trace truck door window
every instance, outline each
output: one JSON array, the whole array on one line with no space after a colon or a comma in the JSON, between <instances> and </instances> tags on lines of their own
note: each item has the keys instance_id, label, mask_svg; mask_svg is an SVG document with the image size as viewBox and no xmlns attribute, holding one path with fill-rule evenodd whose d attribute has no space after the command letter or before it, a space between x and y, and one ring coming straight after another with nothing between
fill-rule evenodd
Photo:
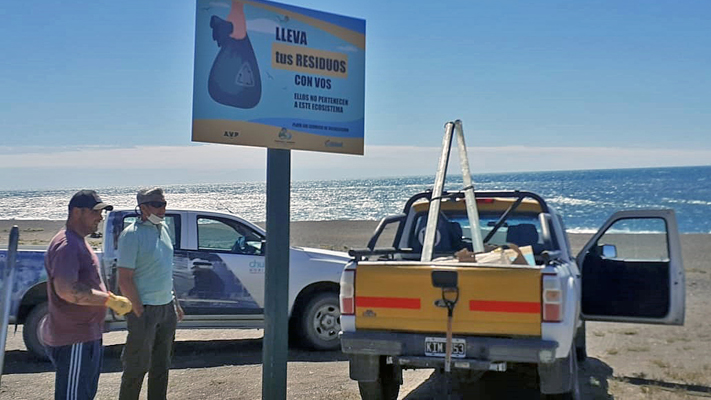
<instances>
[{"instance_id":1,"label":"truck door window","mask_svg":"<svg viewBox=\"0 0 711 400\"><path fill-rule=\"evenodd\" d=\"M669 254L667 240L667 230L665 220L658 218L637 218L633 219L623 219L616 222L601 236L597 243L597 253L606 258L633 261L669 261Z\"/></svg>"},{"instance_id":2,"label":"truck door window","mask_svg":"<svg viewBox=\"0 0 711 400\"><path fill-rule=\"evenodd\" d=\"M260 255L262 251L263 238L258 234L248 227L228 219L202 216L197 218L198 250L228 252L236 254L241 254Z\"/></svg>"},{"instance_id":3,"label":"truck door window","mask_svg":"<svg viewBox=\"0 0 711 400\"><path fill-rule=\"evenodd\" d=\"M165 217L164 222L167 226L167 229L171 239L174 249L178 249L181 247L179 245L180 219L179 215L171 214L166 214ZM136 214L130 215L123 218L123 224L122 231L126 227L133 223L137 218Z\"/></svg>"}]
</instances>

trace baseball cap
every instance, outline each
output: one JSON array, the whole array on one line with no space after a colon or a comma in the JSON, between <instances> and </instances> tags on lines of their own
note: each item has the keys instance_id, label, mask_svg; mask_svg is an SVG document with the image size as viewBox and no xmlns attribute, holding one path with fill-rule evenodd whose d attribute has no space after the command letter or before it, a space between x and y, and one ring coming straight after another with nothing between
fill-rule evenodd
<instances>
[{"instance_id":1,"label":"baseball cap","mask_svg":"<svg viewBox=\"0 0 711 400\"><path fill-rule=\"evenodd\" d=\"M144 204L150 202L164 202L165 200L163 189L159 187L153 187L155 188L145 189L139 190L137 194L137 201L138 205Z\"/></svg>"},{"instance_id":2,"label":"baseball cap","mask_svg":"<svg viewBox=\"0 0 711 400\"><path fill-rule=\"evenodd\" d=\"M94 210L105 210L109 211L113 210L113 206L104 203L98 195L95 190L81 190L74 194L70 201L69 205L69 209L76 208L86 208Z\"/></svg>"}]
</instances>

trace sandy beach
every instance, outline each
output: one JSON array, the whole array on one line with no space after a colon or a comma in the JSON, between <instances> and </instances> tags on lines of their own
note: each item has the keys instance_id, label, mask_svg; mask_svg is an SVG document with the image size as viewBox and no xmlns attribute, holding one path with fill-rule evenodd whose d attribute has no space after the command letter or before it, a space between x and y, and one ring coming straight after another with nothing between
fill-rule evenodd
<instances>
[{"instance_id":1,"label":"sandy beach","mask_svg":"<svg viewBox=\"0 0 711 400\"><path fill-rule=\"evenodd\" d=\"M581 366L579 378L586 399L687 399L711 396L711 322L708 317L711 300L711 234L683 234L681 239L686 276L686 320L684 326L676 327L634 324L604 323L589 323L587 333L589 359ZM182 330L178 331L168 396L177 399L253 399L261 397L261 330ZM316 353L291 348L289 356L288 399L359 399L357 385L349 379L347 362L340 352ZM50 364L33 361L22 344L21 326L15 334L10 327L0 398L25 399L48 398L53 389L53 373ZM365 246L378 221L305 221L291 223L290 233L292 245L342 250ZM478 383L470 393L477 398L537 398L536 394L526 387L526 380L512 372L494 374ZM105 335L106 354L97 399L115 399L120 380L121 370L119 356L126 332L112 332ZM21 245L45 245L65 221L19 220L2 220L0 224L0 247L6 247L10 228L19 225ZM432 392L434 385L428 370L406 371L400 399L416 400L436 398ZM571 241L574 254L584 245L590 235L572 234Z\"/></svg>"}]
</instances>

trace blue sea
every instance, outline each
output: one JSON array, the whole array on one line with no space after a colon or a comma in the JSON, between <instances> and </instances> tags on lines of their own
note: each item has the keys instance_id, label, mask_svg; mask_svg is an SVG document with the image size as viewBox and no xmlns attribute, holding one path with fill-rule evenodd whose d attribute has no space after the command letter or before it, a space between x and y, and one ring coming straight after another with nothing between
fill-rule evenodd
<instances>
[{"instance_id":1,"label":"blue sea","mask_svg":"<svg viewBox=\"0 0 711 400\"><path fill-rule=\"evenodd\" d=\"M676 212L680 231L684 233L711 233L711 166L692 167L572 171L478 174L472 176L477 190L526 190L536 192L562 213L569 231L583 233L595 232L614 211L625 209L648 208L673 208ZM306 181L293 181L291 191L291 221L348 220L378 220L387 215L401 212L404 203L411 195L432 187L435 176L417 176L369 179ZM175 185L164 186L170 207L230 211L254 222L265 221L266 187L265 182ZM65 219L68 201L77 188L62 190L28 191L0 191L0 219ZM135 204L136 187L106 187L96 189L105 201L118 207L132 208ZM447 178L446 190L462 189L462 177L454 175Z\"/></svg>"}]
</instances>

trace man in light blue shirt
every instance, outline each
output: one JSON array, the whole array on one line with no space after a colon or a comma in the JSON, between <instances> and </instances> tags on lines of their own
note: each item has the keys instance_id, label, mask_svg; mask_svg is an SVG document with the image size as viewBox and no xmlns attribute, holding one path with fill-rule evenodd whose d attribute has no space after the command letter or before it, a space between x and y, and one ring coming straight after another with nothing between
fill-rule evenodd
<instances>
[{"instance_id":1,"label":"man in light blue shirt","mask_svg":"<svg viewBox=\"0 0 711 400\"><path fill-rule=\"evenodd\" d=\"M121 356L123 367L123 372L119 396L119 400L138 400L145 375L148 371L148 400L157 400L166 398L170 361L177 322L183 318L183 312L173 295L173 246L164 220L167 203L162 188L142 189L137 193L137 202L141 217L124 229L119 238L118 245L118 260L119 286L123 295L129 298L133 305L132 313L127 315L128 337Z\"/></svg>"}]
</instances>

